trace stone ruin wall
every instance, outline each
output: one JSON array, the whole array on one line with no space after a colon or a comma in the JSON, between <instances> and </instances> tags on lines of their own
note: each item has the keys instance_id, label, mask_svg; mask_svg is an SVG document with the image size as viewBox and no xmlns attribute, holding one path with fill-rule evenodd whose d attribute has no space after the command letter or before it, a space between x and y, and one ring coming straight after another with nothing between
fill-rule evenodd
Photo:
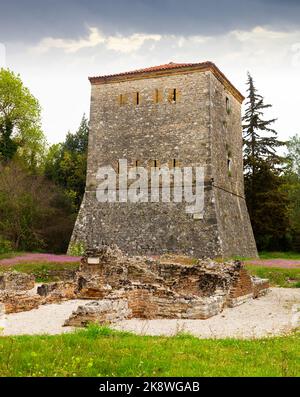
<instances>
[{"instance_id":1,"label":"stone ruin wall","mask_svg":"<svg viewBox=\"0 0 300 397\"><path fill-rule=\"evenodd\" d=\"M168 256L158 258L144 257L129 257L124 255L116 248L106 248L102 251L91 250L82 261L81 268L77 275L76 289L75 293L77 297L84 299L101 299L94 303L79 307L67 321L65 325L82 326L91 321L103 323L115 317L117 322L120 318L163 319L206 319L218 314L226 307L234 307L254 298L257 298L266 292L269 287L268 281L251 277L240 262L218 262L211 260L197 260L186 257ZM111 312L108 311L107 307L111 307Z\"/></svg>"},{"instance_id":2,"label":"stone ruin wall","mask_svg":"<svg viewBox=\"0 0 300 397\"><path fill-rule=\"evenodd\" d=\"M239 261L219 262L211 260L198 260L183 256L164 256L159 258L145 257L130 257L125 255L116 247L103 246L99 249L88 252L82 260L80 269L73 280L45 284L38 287L37 294L32 288L35 279L30 275L15 272L11 273L5 273L0 279L0 302L6 313L11 313L31 310L45 304L55 303L72 299L93 300L94 302L79 307L66 322L66 326L83 326L91 322L102 324L133 318L150 319L206 319L218 314L226 307L233 307L266 293L269 287L268 280L263 280L251 277Z\"/></svg>"}]
</instances>

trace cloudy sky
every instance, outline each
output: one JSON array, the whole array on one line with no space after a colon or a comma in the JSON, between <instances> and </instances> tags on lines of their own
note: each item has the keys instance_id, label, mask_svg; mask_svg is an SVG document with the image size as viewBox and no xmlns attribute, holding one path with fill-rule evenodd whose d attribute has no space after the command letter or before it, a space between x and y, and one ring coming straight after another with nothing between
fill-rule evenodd
<instances>
[{"instance_id":1,"label":"cloudy sky","mask_svg":"<svg viewBox=\"0 0 300 397\"><path fill-rule=\"evenodd\" d=\"M283 139L300 132L299 112L300 100L300 0L112 0L64 0L9 0L0 0L0 66L6 66L18 73L34 95L39 99L43 109L43 128L50 143L62 141L68 130L74 131L78 126L83 113L89 113L90 86L87 77L97 75L119 72L171 62L190 62L213 61L243 94L246 89L246 74L249 69L255 80L258 90L273 107L268 116L277 116L276 128Z\"/></svg>"}]
</instances>

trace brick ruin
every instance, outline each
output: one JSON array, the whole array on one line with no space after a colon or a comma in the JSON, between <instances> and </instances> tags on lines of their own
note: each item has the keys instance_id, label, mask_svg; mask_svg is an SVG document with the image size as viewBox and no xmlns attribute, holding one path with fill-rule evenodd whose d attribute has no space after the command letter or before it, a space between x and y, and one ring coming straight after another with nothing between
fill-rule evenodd
<instances>
[{"instance_id":1,"label":"brick ruin","mask_svg":"<svg viewBox=\"0 0 300 397\"><path fill-rule=\"evenodd\" d=\"M43 304L55 303L72 299L92 300L94 302L81 305L65 322L65 326L84 326L88 323L95 322L100 324L117 322L121 320L134 318L145 319L206 319L218 314L226 307L234 307L266 293L269 287L268 280L251 277L240 261L230 261L226 262L207 259L195 259L184 256L165 255L160 257L132 257L125 255L115 246L104 245L96 249L87 251L81 262L80 268L72 280L43 284L37 288L37 292L33 290L34 280L32 276L19 273L6 273L0 277L0 304L4 305L6 313L31 310Z\"/></svg>"}]
</instances>

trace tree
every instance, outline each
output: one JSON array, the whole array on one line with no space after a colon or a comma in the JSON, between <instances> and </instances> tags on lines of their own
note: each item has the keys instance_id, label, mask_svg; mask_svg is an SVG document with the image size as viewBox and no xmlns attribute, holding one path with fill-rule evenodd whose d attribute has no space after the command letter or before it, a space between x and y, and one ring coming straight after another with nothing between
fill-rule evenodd
<instances>
[{"instance_id":1,"label":"tree","mask_svg":"<svg viewBox=\"0 0 300 397\"><path fill-rule=\"evenodd\" d=\"M61 190L51 182L40 175L34 175L21 167L17 164L12 162L4 166L0 166L0 241L9 242L14 250L39 250L44 249L56 252L66 252L67 247L71 234L74 222L74 216L70 204Z\"/></svg>"},{"instance_id":2,"label":"tree","mask_svg":"<svg viewBox=\"0 0 300 397\"><path fill-rule=\"evenodd\" d=\"M245 189L247 204L253 228L254 233L259 249L272 249L276 248L280 245L283 247L289 227L288 212L288 198L286 194L282 189L283 181L281 177L281 172L284 165L284 159L277 154L277 149L285 144L278 140L276 131L271 126L277 119L264 120L264 111L272 106L268 104L264 104L264 100L262 96L257 93L253 79L248 72L248 94L245 113L243 120L244 156L245 182Z\"/></svg>"},{"instance_id":3,"label":"tree","mask_svg":"<svg viewBox=\"0 0 300 397\"><path fill-rule=\"evenodd\" d=\"M41 123L40 119L41 111L40 106L37 100L24 85L20 77L9 70L1 69L0 72L0 156L2 160L7 162L17 155L22 162L33 169L39 164L43 155L45 146L45 139L41 129Z\"/></svg>"},{"instance_id":4,"label":"tree","mask_svg":"<svg viewBox=\"0 0 300 397\"><path fill-rule=\"evenodd\" d=\"M287 152L288 166L285 171L285 182L284 189L287 193L289 198L289 215L291 230L292 249L296 251L300 251L300 135L295 135L287 142L288 154Z\"/></svg>"},{"instance_id":5,"label":"tree","mask_svg":"<svg viewBox=\"0 0 300 397\"><path fill-rule=\"evenodd\" d=\"M14 141L12 137L13 133L13 126L11 122L7 121L6 123L0 124L0 159L4 162L6 162L10 160L14 157L16 153L18 148L18 144Z\"/></svg>"},{"instance_id":6,"label":"tree","mask_svg":"<svg viewBox=\"0 0 300 397\"><path fill-rule=\"evenodd\" d=\"M86 154L87 153L88 145L88 139L89 129L88 120L84 114L81 121L80 125L76 133L74 134L68 133L65 141L63 145L64 150L71 152L82 154Z\"/></svg>"},{"instance_id":7,"label":"tree","mask_svg":"<svg viewBox=\"0 0 300 397\"><path fill-rule=\"evenodd\" d=\"M289 207L289 196L284 186L284 180L276 171L272 170L266 162L261 162L256 171L255 177L250 179L249 177L245 177L245 193L251 221L258 248L261 250L287 250L289 247L289 241L288 234L290 227L288 205Z\"/></svg>"},{"instance_id":8,"label":"tree","mask_svg":"<svg viewBox=\"0 0 300 397\"><path fill-rule=\"evenodd\" d=\"M292 171L296 173L300 179L300 135L296 134L295 136L291 137L289 141L287 142L288 154L288 160L289 160Z\"/></svg>"},{"instance_id":9,"label":"tree","mask_svg":"<svg viewBox=\"0 0 300 397\"><path fill-rule=\"evenodd\" d=\"M282 163L282 158L277 153L277 148L282 146L285 144L277 139L277 133L271 126L277 119L263 120L264 110L273 107L269 104L264 104L264 100L262 96L257 93L257 90L254 85L254 80L248 71L248 88L247 90L248 94L245 114L243 118L244 153L244 163L246 175L254 175L261 161L268 163L273 168L274 166Z\"/></svg>"},{"instance_id":10,"label":"tree","mask_svg":"<svg viewBox=\"0 0 300 397\"><path fill-rule=\"evenodd\" d=\"M88 121L84 115L78 130L75 134L68 133L65 142L51 146L46 157L45 168L45 175L51 180L61 187L62 187L73 204L74 212L78 212L85 189L87 161L88 131L89 133Z\"/></svg>"}]
</instances>

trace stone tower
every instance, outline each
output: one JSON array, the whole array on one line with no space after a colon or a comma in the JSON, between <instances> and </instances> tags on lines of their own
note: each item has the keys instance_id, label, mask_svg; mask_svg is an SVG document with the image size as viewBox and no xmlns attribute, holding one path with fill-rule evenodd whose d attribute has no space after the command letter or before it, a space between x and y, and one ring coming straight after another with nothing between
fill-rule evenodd
<instances>
[{"instance_id":1,"label":"stone tower","mask_svg":"<svg viewBox=\"0 0 300 397\"><path fill-rule=\"evenodd\" d=\"M241 107L244 97L212 62L189 64L168 64L120 74L90 78L92 88L91 101L89 146L86 191L69 247L80 244L91 249L102 242L116 244L125 252L131 254L145 254L180 253L201 257L230 257L235 256L254 257L258 255L244 196L241 115ZM186 166L203 166L205 170L205 203L203 218L186 213L184 203L140 203L99 203L96 198L98 167L112 165L118 173L118 159L127 159L130 166L159 167L163 164Z\"/></svg>"}]
</instances>

